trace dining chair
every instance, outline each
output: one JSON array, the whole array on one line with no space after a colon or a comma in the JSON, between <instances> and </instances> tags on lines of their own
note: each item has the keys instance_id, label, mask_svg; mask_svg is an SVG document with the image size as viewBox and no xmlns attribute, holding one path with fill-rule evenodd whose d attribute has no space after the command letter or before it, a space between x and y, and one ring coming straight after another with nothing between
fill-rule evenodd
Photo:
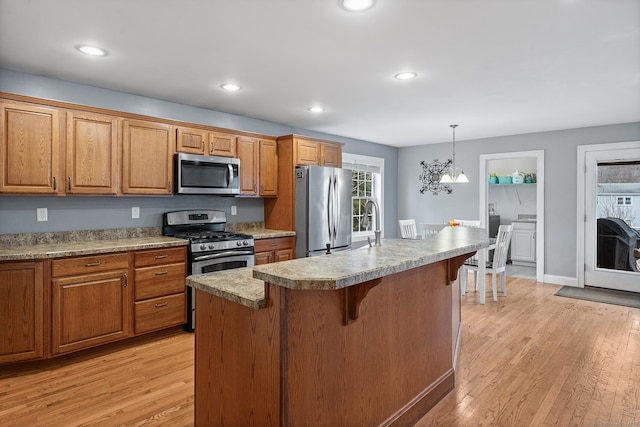
<instances>
[{"instance_id":1,"label":"dining chair","mask_svg":"<svg viewBox=\"0 0 640 427\"><path fill-rule=\"evenodd\" d=\"M415 219L408 219L404 220L398 220L401 234L401 238L406 239L415 239L417 236Z\"/></svg>"},{"instance_id":2,"label":"dining chair","mask_svg":"<svg viewBox=\"0 0 640 427\"><path fill-rule=\"evenodd\" d=\"M514 225L510 225L500 225L497 234L493 257L490 266L487 266L487 274L489 271L492 275L492 288L494 301L497 301L497 275L500 274L501 278L501 289L504 296L507 296L506 285L506 264L510 241ZM462 294L465 294L467 290L467 275L469 271L473 271L474 275L474 290L477 290L477 274L479 267L476 260L475 264L465 262L462 267Z\"/></svg>"},{"instance_id":3,"label":"dining chair","mask_svg":"<svg viewBox=\"0 0 640 427\"><path fill-rule=\"evenodd\" d=\"M422 239L434 238L447 224L438 224L424 223L420 224L421 235Z\"/></svg>"}]
</instances>

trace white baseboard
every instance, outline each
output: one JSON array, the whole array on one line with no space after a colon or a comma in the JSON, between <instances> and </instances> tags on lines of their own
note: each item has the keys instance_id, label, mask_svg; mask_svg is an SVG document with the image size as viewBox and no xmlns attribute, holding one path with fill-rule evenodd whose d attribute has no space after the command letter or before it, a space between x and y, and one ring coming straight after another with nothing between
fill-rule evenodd
<instances>
[{"instance_id":1,"label":"white baseboard","mask_svg":"<svg viewBox=\"0 0 640 427\"><path fill-rule=\"evenodd\" d=\"M544 283L555 284L564 286L579 287L577 278L572 277L562 276L551 275L545 274L543 280Z\"/></svg>"}]
</instances>

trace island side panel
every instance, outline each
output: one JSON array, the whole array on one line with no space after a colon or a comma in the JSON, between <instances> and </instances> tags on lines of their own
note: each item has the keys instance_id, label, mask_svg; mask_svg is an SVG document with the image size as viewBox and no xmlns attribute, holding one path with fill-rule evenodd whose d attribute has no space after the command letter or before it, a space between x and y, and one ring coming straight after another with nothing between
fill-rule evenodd
<instances>
[{"instance_id":1,"label":"island side panel","mask_svg":"<svg viewBox=\"0 0 640 427\"><path fill-rule=\"evenodd\" d=\"M454 379L452 364L452 290L448 283L447 262L443 261L385 277L380 284L372 288L361 302L358 319L345 327L343 320L344 290L293 290L271 286L270 290L274 303L281 304L282 344L283 370L283 425L348 426L372 426L386 422L397 425L412 425L453 387ZM276 297L276 293L283 293L284 297Z\"/></svg>"},{"instance_id":2,"label":"island side panel","mask_svg":"<svg viewBox=\"0 0 640 427\"><path fill-rule=\"evenodd\" d=\"M195 426L280 426L280 371L279 310L269 309L256 310L224 299L202 291L196 290L195 399Z\"/></svg>"}]
</instances>

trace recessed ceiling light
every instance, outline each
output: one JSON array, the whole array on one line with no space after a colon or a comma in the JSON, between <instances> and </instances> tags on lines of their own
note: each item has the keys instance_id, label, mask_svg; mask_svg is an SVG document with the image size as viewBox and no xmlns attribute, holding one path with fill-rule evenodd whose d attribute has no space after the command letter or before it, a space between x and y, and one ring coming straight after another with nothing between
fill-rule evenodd
<instances>
[{"instance_id":1,"label":"recessed ceiling light","mask_svg":"<svg viewBox=\"0 0 640 427\"><path fill-rule=\"evenodd\" d=\"M94 46L86 45L79 45L75 47L81 52L88 55L95 56L105 56L109 53L105 50Z\"/></svg>"},{"instance_id":2,"label":"recessed ceiling light","mask_svg":"<svg viewBox=\"0 0 640 427\"><path fill-rule=\"evenodd\" d=\"M417 77L417 74L414 72L403 72L395 75L394 77L399 80L409 80Z\"/></svg>"},{"instance_id":3,"label":"recessed ceiling light","mask_svg":"<svg viewBox=\"0 0 640 427\"><path fill-rule=\"evenodd\" d=\"M322 107L319 106L316 106L308 108L308 111L315 113L325 112L324 111L326 110Z\"/></svg>"},{"instance_id":4,"label":"recessed ceiling light","mask_svg":"<svg viewBox=\"0 0 640 427\"><path fill-rule=\"evenodd\" d=\"M368 9L373 6L374 0L342 0L342 4L345 9L351 11L363 11Z\"/></svg>"},{"instance_id":5,"label":"recessed ceiling light","mask_svg":"<svg viewBox=\"0 0 640 427\"><path fill-rule=\"evenodd\" d=\"M225 84L221 85L221 88L228 91L237 91L241 89L241 87L240 86L236 84L232 84L228 83L229 84Z\"/></svg>"}]
</instances>

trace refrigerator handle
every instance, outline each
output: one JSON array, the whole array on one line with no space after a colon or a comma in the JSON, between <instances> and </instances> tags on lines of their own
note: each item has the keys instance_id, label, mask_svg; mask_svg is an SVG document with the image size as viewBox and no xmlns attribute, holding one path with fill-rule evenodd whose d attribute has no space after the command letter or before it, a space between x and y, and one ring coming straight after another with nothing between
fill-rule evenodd
<instances>
[{"instance_id":1,"label":"refrigerator handle","mask_svg":"<svg viewBox=\"0 0 640 427\"><path fill-rule=\"evenodd\" d=\"M338 224L340 224L339 218L340 216L340 208L341 210L340 201L340 197L337 196L340 194L340 187L342 183L338 181L338 175L335 175L333 179L333 201L335 205L333 212L333 236L334 242L338 237Z\"/></svg>"},{"instance_id":2,"label":"refrigerator handle","mask_svg":"<svg viewBox=\"0 0 640 427\"><path fill-rule=\"evenodd\" d=\"M328 191L327 196L328 200L327 205L328 209L327 210L328 234L329 242L333 242L332 238L333 218L333 203L332 182L332 178L330 175L329 180Z\"/></svg>"}]
</instances>

